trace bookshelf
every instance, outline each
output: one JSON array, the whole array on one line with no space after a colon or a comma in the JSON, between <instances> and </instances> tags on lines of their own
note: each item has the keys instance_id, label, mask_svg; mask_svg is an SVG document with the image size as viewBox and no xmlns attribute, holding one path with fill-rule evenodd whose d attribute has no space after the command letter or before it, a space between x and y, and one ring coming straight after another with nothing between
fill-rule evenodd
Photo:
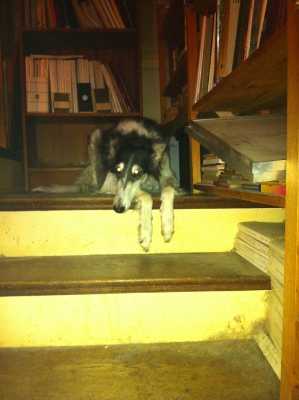
<instances>
[{"instance_id":1,"label":"bookshelf","mask_svg":"<svg viewBox=\"0 0 299 400\"><path fill-rule=\"evenodd\" d=\"M85 27L79 24L74 27L51 27L47 25L43 27L31 27L28 21L27 2L20 1L20 19L22 28L20 34L20 64L24 161L26 185L26 189L30 190L35 187L41 185L63 184L68 185L73 183L74 179L86 164L88 160L87 153L88 137L95 127L107 128L123 117L142 115L141 45L140 34L140 9L139 0L131 0L126 2L132 18L132 26L123 28L108 27L110 28ZM93 109L89 112L28 112L26 101L26 75L25 58L33 54L38 55L55 56L82 55L84 59L99 61L106 66L109 62L120 63L127 86L137 106L137 111L129 111L117 112L105 111L97 112Z\"/></svg>"},{"instance_id":2,"label":"bookshelf","mask_svg":"<svg viewBox=\"0 0 299 400\"><path fill-rule=\"evenodd\" d=\"M269 109L271 113L287 109L287 193L285 198L273 195L250 193L204 185L194 179L195 189L215 194L224 198L235 198L257 202L263 204L286 208L285 252L284 307L281 390L280 399L298 399L299 392L298 385L299 368L298 363L299 346L298 335L298 312L299 308L298 289L298 143L298 129L299 124L298 109L299 102L298 95L299 72L298 67L299 31L299 12L293 0L287 0L287 24L263 44L241 64L204 96L194 104L189 101L187 116L193 115L192 119L199 118L202 112L213 113L217 112L252 113ZM193 13L204 14L215 11L217 3L215 0L193 0L191 7ZM191 81L189 88L194 87L194 74L195 62L187 63L187 75ZM200 154L191 153L190 162L192 168L200 168ZM165 108L166 101L163 97L162 102ZM187 35L187 42L193 39ZM174 129L177 129L177 124L173 123ZM165 66L161 63L162 73Z\"/></svg>"},{"instance_id":3,"label":"bookshelf","mask_svg":"<svg viewBox=\"0 0 299 400\"><path fill-rule=\"evenodd\" d=\"M158 43L160 90L161 114L161 122L166 125L169 132L180 137L179 142L180 152L184 160L180 162L181 166L181 184L185 189L193 191L193 187L189 184L200 180L200 172L192 161L193 157L198 160L200 156L200 145L192 138L188 138L183 129L188 120L196 116L192 109L192 101L194 94L194 84L196 68L197 43L196 22L196 13L192 11L191 7L184 6L184 0L172 0L169 5L165 6L158 5L157 9L158 31ZM178 112L171 120L167 119L167 112L176 106L178 107ZM185 167L185 158L186 154L191 160L189 168Z\"/></svg>"}]
</instances>

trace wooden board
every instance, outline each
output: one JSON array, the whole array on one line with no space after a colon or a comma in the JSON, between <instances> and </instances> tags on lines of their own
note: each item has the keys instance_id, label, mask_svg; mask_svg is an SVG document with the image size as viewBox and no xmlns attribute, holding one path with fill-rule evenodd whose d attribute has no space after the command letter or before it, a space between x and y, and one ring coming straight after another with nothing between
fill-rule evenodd
<instances>
[{"instance_id":1,"label":"wooden board","mask_svg":"<svg viewBox=\"0 0 299 400\"><path fill-rule=\"evenodd\" d=\"M231 199L236 199L243 200L247 202L254 202L275 207L279 207L284 208L285 206L285 197L272 194L265 193L261 193L249 191L244 191L236 189L229 189L218 187L214 185L210 185L197 183L193 186L197 190L220 196L227 197Z\"/></svg>"},{"instance_id":2,"label":"wooden board","mask_svg":"<svg viewBox=\"0 0 299 400\"><path fill-rule=\"evenodd\" d=\"M208 150L222 159L227 164L243 175L252 182L271 181L276 170L285 170L286 166L284 161L280 161L286 159L286 115L268 115L266 116L256 116L217 118L190 120L188 125L185 129L188 134L203 145ZM283 177L277 177L277 180L284 179Z\"/></svg>"},{"instance_id":3,"label":"wooden board","mask_svg":"<svg viewBox=\"0 0 299 400\"><path fill-rule=\"evenodd\" d=\"M5 258L0 260L0 296L52 295L71 294L124 293L137 292L223 291L240 290L270 290L270 277L232 251L224 253L197 253L122 255L81 256L14 258Z\"/></svg>"},{"instance_id":4,"label":"wooden board","mask_svg":"<svg viewBox=\"0 0 299 400\"><path fill-rule=\"evenodd\" d=\"M29 211L52 210L112 210L113 196L104 194L94 195L89 195L85 193L71 194L52 194L32 192L33 193L18 193L0 194L0 211ZM258 202L246 201L239 199L220 198L215 196L199 195L186 195L176 197L174 201L174 209L201 209L246 208L262 208L266 206ZM161 201L159 196L153 196L153 209L160 209ZM70 177L67 170L63 176ZM130 208L134 210L134 203ZM77 171L69 171L72 174ZM69 178L68 183L72 182ZM34 183L41 182L39 180Z\"/></svg>"}]
</instances>

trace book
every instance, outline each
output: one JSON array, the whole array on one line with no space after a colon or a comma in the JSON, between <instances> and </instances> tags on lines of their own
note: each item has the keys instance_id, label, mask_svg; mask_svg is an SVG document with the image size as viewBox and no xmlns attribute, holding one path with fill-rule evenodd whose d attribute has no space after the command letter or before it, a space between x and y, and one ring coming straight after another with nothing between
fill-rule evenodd
<instances>
[{"instance_id":1,"label":"book","mask_svg":"<svg viewBox=\"0 0 299 400\"><path fill-rule=\"evenodd\" d=\"M108 64L110 68L110 70L114 78L120 94L122 97L124 101L125 109L127 112L134 112L135 110L134 106L131 100L127 95L127 91L123 81L122 80L116 65L114 62L109 62Z\"/></svg>"},{"instance_id":2,"label":"book","mask_svg":"<svg viewBox=\"0 0 299 400\"><path fill-rule=\"evenodd\" d=\"M203 161L202 165L213 165L221 163L222 164L225 162L220 158L216 156L205 156L203 157Z\"/></svg>"},{"instance_id":3,"label":"book","mask_svg":"<svg viewBox=\"0 0 299 400\"><path fill-rule=\"evenodd\" d=\"M94 106L94 112L111 112L111 107L110 94L109 89L105 86L103 74L102 69L102 65L100 61L89 61L90 72L90 76L92 95Z\"/></svg>"},{"instance_id":4,"label":"book","mask_svg":"<svg viewBox=\"0 0 299 400\"><path fill-rule=\"evenodd\" d=\"M116 113L123 113L123 110L121 104L120 104L118 96L115 90L115 86L113 83L110 72L106 65L103 64L102 67L103 74L106 86L108 87L111 95L110 99L111 101L111 112Z\"/></svg>"},{"instance_id":5,"label":"book","mask_svg":"<svg viewBox=\"0 0 299 400\"><path fill-rule=\"evenodd\" d=\"M70 0L72 1L72 5L77 18L77 20L81 28L93 28L94 26L83 10L81 6L81 4L79 0Z\"/></svg>"},{"instance_id":6,"label":"book","mask_svg":"<svg viewBox=\"0 0 299 400\"><path fill-rule=\"evenodd\" d=\"M249 54L250 56L259 46L264 22L267 0L255 0L252 20L252 24L250 37Z\"/></svg>"},{"instance_id":7,"label":"book","mask_svg":"<svg viewBox=\"0 0 299 400\"><path fill-rule=\"evenodd\" d=\"M284 222L268 222L248 221L238 223L238 230L241 231L267 245L271 242L271 240L280 238L284 238L285 224Z\"/></svg>"},{"instance_id":8,"label":"book","mask_svg":"<svg viewBox=\"0 0 299 400\"><path fill-rule=\"evenodd\" d=\"M249 235L241 231L238 231L235 237L243 241L249 245L253 248L269 257L269 247L263 243Z\"/></svg>"},{"instance_id":9,"label":"book","mask_svg":"<svg viewBox=\"0 0 299 400\"><path fill-rule=\"evenodd\" d=\"M112 28L111 22L108 15L107 15L105 7L104 9L104 4L102 0L92 0L93 3L95 8L97 11L102 21L105 28L108 29Z\"/></svg>"},{"instance_id":10,"label":"book","mask_svg":"<svg viewBox=\"0 0 299 400\"><path fill-rule=\"evenodd\" d=\"M226 188L229 189L236 189L240 188L240 184L236 183L229 183L223 182L216 180L214 180L213 183L213 185L220 187Z\"/></svg>"},{"instance_id":11,"label":"book","mask_svg":"<svg viewBox=\"0 0 299 400\"><path fill-rule=\"evenodd\" d=\"M284 283L279 282L268 270L268 272L271 278L271 289L275 289L278 296L281 302L282 303L283 303L284 295Z\"/></svg>"},{"instance_id":12,"label":"book","mask_svg":"<svg viewBox=\"0 0 299 400\"><path fill-rule=\"evenodd\" d=\"M115 0L115 2L117 6L126 28L134 28L135 25L136 27L136 11L134 7L129 2L125 0Z\"/></svg>"},{"instance_id":13,"label":"book","mask_svg":"<svg viewBox=\"0 0 299 400\"><path fill-rule=\"evenodd\" d=\"M271 290L271 291L267 300L268 305L268 309L266 321L266 327L273 342L275 346L281 353L282 343L283 319L283 305L278 297L280 297L276 290Z\"/></svg>"},{"instance_id":14,"label":"book","mask_svg":"<svg viewBox=\"0 0 299 400\"><path fill-rule=\"evenodd\" d=\"M234 249L235 252L252 264L259 269L265 273L267 273L267 263L265 263L262 259L262 261L243 248L242 248L239 246L235 246Z\"/></svg>"},{"instance_id":15,"label":"book","mask_svg":"<svg viewBox=\"0 0 299 400\"><path fill-rule=\"evenodd\" d=\"M260 188L260 192L265 193L277 194L278 195L286 196L286 184L281 184L273 182L274 183L261 183Z\"/></svg>"},{"instance_id":16,"label":"book","mask_svg":"<svg viewBox=\"0 0 299 400\"><path fill-rule=\"evenodd\" d=\"M31 57L27 56L25 59L26 90L26 102L27 112L49 112L49 79L48 64L48 60L42 59L35 59Z\"/></svg>"},{"instance_id":17,"label":"book","mask_svg":"<svg viewBox=\"0 0 299 400\"><path fill-rule=\"evenodd\" d=\"M248 14L246 28L244 32L243 44L242 51L242 56L241 61L243 61L248 58L249 54L251 35L252 26L253 20L253 16L255 0L249 0L248 10Z\"/></svg>"},{"instance_id":18,"label":"book","mask_svg":"<svg viewBox=\"0 0 299 400\"><path fill-rule=\"evenodd\" d=\"M240 6L238 23L237 30L235 46L233 64L233 69L235 69L240 63L240 62L244 60L244 55L246 35L248 27L248 22L250 14L249 9L251 5L251 0L241 0Z\"/></svg>"},{"instance_id":19,"label":"book","mask_svg":"<svg viewBox=\"0 0 299 400\"><path fill-rule=\"evenodd\" d=\"M277 239L273 239L269 244L269 251L272 256L276 258L277 258L277 260L283 263L284 261L285 255L284 257L285 251L285 239L283 238L279 238Z\"/></svg>"},{"instance_id":20,"label":"book","mask_svg":"<svg viewBox=\"0 0 299 400\"><path fill-rule=\"evenodd\" d=\"M133 111L134 112L138 113L139 112L139 108L138 104L135 100L130 89L126 79L122 68L120 62L115 62L115 66L122 85L126 93L127 98L131 107ZM180 100L180 95L179 98Z\"/></svg>"},{"instance_id":21,"label":"book","mask_svg":"<svg viewBox=\"0 0 299 400\"><path fill-rule=\"evenodd\" d=\"M81 6L86 15L86 16L90 21L90 23L94 26L92 27L100 28L104 28L104 25L95 8L94 5L91 0L86 0L81 2Z\"/></svg>"},{"instance_id":22,"label":"book","mask_svg":"<svg viewBox=\"0 0 299 400\"><path fill-rule=\"evenodd\" d=\"M203 46L203 55L201 77L199 94L199 98L203 97L208 91L209 80L210 74L211 62L212 48L213 42L214 22L215 19L213 14L206 17L204 40L200 45Z\"/></svg>"},{"instance_id":23,"label":"book","mask_svg":"<svg viewBox=\"0 0 299 400\"><path fill-rule=\"evenodd\" d=\"M275 33L286 23L287 15L287 0L268 0L265 13L263 29L261 35L260 44L262 44L266 41Z\"/></svg>"},{"instance_id":24,"label":"book","mask_svg":"<svg viewBox=\"0 0 299 400\"><path fill-rule=\"evenodd\" d=\"M125 25L122 17L119 11L116 3L115 0L107 0L108 4L109 3L112 10L114 14L117 21L117 24L118 28L123 29L125 28Z\"/></svg>"},{"instance_id":25,"label":"book","mask_svg":"<svg viewBox=\"0 0 299 400\"><path fill-rule=\"evenodd\" d=\"M76 61L77 73L77 86L78 102L78 106L79 112L93 112L93 104L92 99L90 79L89 72L88 60L84 59L79 59Z\"/></svg>"},{"instance_id":26,"label":"book","mask_svg":"<svg viewBox=\"0 0 299 400\"><path fill-rule=\"evenodd\" d=\"M284 286L284 260L280 261L272 255L270 254L268 263L267 267L270 275L274 277L280 284Z\"/></svg>"},{"instance_id":27,"label":"book","mask_svg":"<svg viewBox=\"0 0 299 400\"><path fill-rule=\"evenodd\" d=\"M234 55L236 40L237 31L240 6L240 1L228 0L225 4L222 30L220 40L219 54L218 56L216 73L217 77L224 77L228 75L232 70Z\"/></svg>"},{"instance_id":28,"label":"book","mask_svg":"<svg viewBox=\"0 0 299 400\"><path fill-rule=\"evenodd\" d=\"M49 112L49 91L48 89L49 85L49 81L48 77L26 77L26 98L27 112L45 113Z\"/></svg>"},{"instance_id":29,"label":"book","mask_svg":"<svg viewBox=\"0 0 299 400\"><path fill-rule=\"evenodd\" d=\"M236 236L234 242L235 248L239 248L247 252L254 258L255 258L265 265L264 266L265 271L267 271L267 265L269 260L269 256L261 251L254 247L250 244L237 237Z\"/></svg>"},{"instance_id":30,"label":"book","mask_svg":"<svg viewBox=\"0 0 299 400\"><path fill-rule=\"evenodd\" d=\"M200 17L199 23L198 42L197 47L198 45L198 54L197 58L196 75L195 88L194 103L198 101L200 97L200 90L202 78L203 61L204 53L204 47L205 37L206 31L207 17L206 15Z\"/></svg>"}]
</instances>

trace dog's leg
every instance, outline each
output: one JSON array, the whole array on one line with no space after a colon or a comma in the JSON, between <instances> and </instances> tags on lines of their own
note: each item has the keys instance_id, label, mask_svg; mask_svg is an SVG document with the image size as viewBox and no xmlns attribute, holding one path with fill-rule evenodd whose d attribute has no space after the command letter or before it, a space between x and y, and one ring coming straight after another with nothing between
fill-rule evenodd
<instances>
[{"instance_id":1,"label":"dog's leg","mask_svg":"<svg viewBox=\"0 0 299 400\"><path fill-rule=\"evenodd\" d=\"M161 213L161 229L164 240L167 244L171 240L174 230L174 213L173 206L175 194L175 189L171 186L165 186L162 192L161 199L161 205L160 209Z\"/></svg>"},{"instance_id":2,"label":"dog's leg","mask_svg":"<svg viewBox=\"0 0 299 400\"><path fill-rule=\"evenodd\" d=\"M139 191L136 196L137 203L137 207L140 213L140 218L138 230L138 240L142 248L147 252L149 251L150 244L152 236L152 207L153 201L151 195L143 191Z\"/></svg>"}]
</instances>

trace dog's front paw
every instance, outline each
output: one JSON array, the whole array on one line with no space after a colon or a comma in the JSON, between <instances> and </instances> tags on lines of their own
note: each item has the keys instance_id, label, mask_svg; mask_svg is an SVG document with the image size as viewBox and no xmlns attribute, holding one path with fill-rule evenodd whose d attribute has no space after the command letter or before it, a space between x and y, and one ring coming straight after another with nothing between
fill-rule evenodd
<instances>
[{"instance_id":1,"label":"dog's front paw","mask_svg":"<svg viewBox=\"0 0 299 400\"><path fill-rule=\"evenodd\" d=\"M139 225L138 232L138 239L139 243L145 252L148 252L150 247L151 239L152 234L151 229L146 229L141 225Z\"/></svg>"},{"instance_id":2,"label":"dog's front paw","mask_svg":"<svg viewBox=\"0 0 299 400\"><path fill-rule=\"evenodd\" d=\"M165 187L162 193L162 201L160 210L161 212L161 232L164 238L164 240L167 244L170 241L173 235L174 231L174 213L173 209L174 193L174 188L170 187Z\"/></svg>"},{"instance_id":3,"label":"dog's front paw","mask_svg":"<svg viewBox=\"0 0 299 400\"><path fill-rule=\"evenodd\" d=\"M174 232L174 228L173 213L170 215L165 216L165 215L166 214L162 213L161 218L161 232L164 238L164 240L166 243L170 242Z\"/></svg>"}]
</instances>

